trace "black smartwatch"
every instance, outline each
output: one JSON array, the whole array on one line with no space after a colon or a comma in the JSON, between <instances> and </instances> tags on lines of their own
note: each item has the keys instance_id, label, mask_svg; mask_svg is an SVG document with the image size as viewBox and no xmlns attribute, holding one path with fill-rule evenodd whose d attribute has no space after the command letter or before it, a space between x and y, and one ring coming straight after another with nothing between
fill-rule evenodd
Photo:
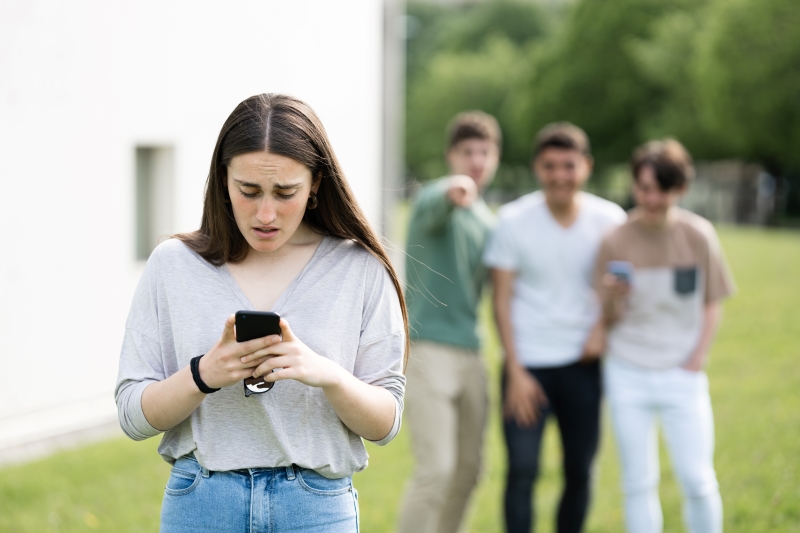
<instances>
[{"instance_id":1,"label":"black smartwatch","mask_svg":"<svg viewBox=\"0 0 800 533\"><path fill-rule=\"evenodd\" d=\"M190 367L193 379L196 385L201 392L205 394L210 394L216 392L220 390L220 388L212 388L207 385L202 379L200 375L199 364L201 358L206 354L202 354L202 355L192 358L190 362Z\"/></svg>"}]
</instances>

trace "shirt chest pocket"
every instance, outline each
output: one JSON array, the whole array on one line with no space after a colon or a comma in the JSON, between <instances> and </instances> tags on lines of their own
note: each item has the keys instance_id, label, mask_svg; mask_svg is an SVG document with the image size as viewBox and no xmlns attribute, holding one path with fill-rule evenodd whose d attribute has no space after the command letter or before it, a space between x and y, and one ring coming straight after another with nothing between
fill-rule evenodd
<instances>
[{"instance_id":1,"label":"shirt chest pocket","mask_svg":"<svg viewBox=\"0 0 800 533\"><path fill-rule=\"evenodd\" d=\"M674 292L679 296L689 296L695 294L698 289L698 269L695 265L690 267L676 267L673 272L673 284Z\"/></svg>"}]
</instances>

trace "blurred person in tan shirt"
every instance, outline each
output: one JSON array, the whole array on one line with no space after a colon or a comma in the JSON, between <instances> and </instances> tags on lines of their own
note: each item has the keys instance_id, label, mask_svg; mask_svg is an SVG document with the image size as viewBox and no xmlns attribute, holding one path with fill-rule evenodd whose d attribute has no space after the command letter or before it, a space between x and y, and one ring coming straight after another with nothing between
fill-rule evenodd
<instances>
[{"instance_id":1,"label":"blurred person in tan shirt","mask_svg":"<svg viewBox=\"0 0 800 533\"><path fill-rule=\"evenodd\" d=\"M633 190L637 207L630 214L629 221L606 236L599 251L594 274L595 285L602 296L604 314L600 328L608 328L606 359L604 366L604 387L609 403L622 468L626 522L629 533L661 533L663 520L658 494L659 468L656 418L661 421L676 476L683 487L685 519L691 533L720 533L722 529L722 504L713 463L714 425L705 366L720 316L720 302L734 291L734 284L712 223L676 205L687 189L694 170L691 157L681 144L671 139L647 143L635 151L631 161L634 180Z\"/></svg>"}]
</instances>

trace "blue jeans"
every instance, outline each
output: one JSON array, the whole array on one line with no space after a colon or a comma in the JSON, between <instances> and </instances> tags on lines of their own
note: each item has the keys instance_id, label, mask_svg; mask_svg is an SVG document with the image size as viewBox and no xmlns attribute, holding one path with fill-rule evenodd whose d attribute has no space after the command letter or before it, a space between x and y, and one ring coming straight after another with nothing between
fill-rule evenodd
<instances>
[{"instance_id":1,"label":"blue jeans","mask_svg":"<svg viewBox=\"0 0 800 533\"><path fill-rule=\"evenodd\" d=\"M175 463L166 487L161 514L161 533L229 532L246 533L316 532L321 533L357 533L359 529L357 495L350 477L329 480L313 471L297 467L265 468L218 472L205 469L191 456L184 456Z\"/></svg>"}]
</instances>

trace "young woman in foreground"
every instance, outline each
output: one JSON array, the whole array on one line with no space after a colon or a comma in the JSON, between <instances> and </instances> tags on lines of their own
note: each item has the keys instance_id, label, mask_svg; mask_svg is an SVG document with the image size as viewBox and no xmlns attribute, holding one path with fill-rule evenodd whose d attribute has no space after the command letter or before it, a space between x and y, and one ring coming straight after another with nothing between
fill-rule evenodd
<instances>
[{"instance_id":1,"label":"young woman in foreground","mask_svg":"<svg viewBox=\"0 0 800 533\"><path fill-rule=\"evenodd\" d=\"M407 318L400 284L384 249L355 201L317 115L304 102L285 96L264 93L241 102L222 127L212 158L200 230L165 241L153 251L134 297L124 337L116 395L122 429L136 441L164 433L158 453L174 466L165 491L161 519L161 532L261 531L354 532L358 530L357 495L352 486L351 475L367 466L367 455L361 438L385 445L399 432L405 382L403 368L407 345ZM238 310L278 312L282 334L236 343L233 314ZM266 393L245 396L242 379L262 377L277 384Z\"/></svg>"}]
</instances>

